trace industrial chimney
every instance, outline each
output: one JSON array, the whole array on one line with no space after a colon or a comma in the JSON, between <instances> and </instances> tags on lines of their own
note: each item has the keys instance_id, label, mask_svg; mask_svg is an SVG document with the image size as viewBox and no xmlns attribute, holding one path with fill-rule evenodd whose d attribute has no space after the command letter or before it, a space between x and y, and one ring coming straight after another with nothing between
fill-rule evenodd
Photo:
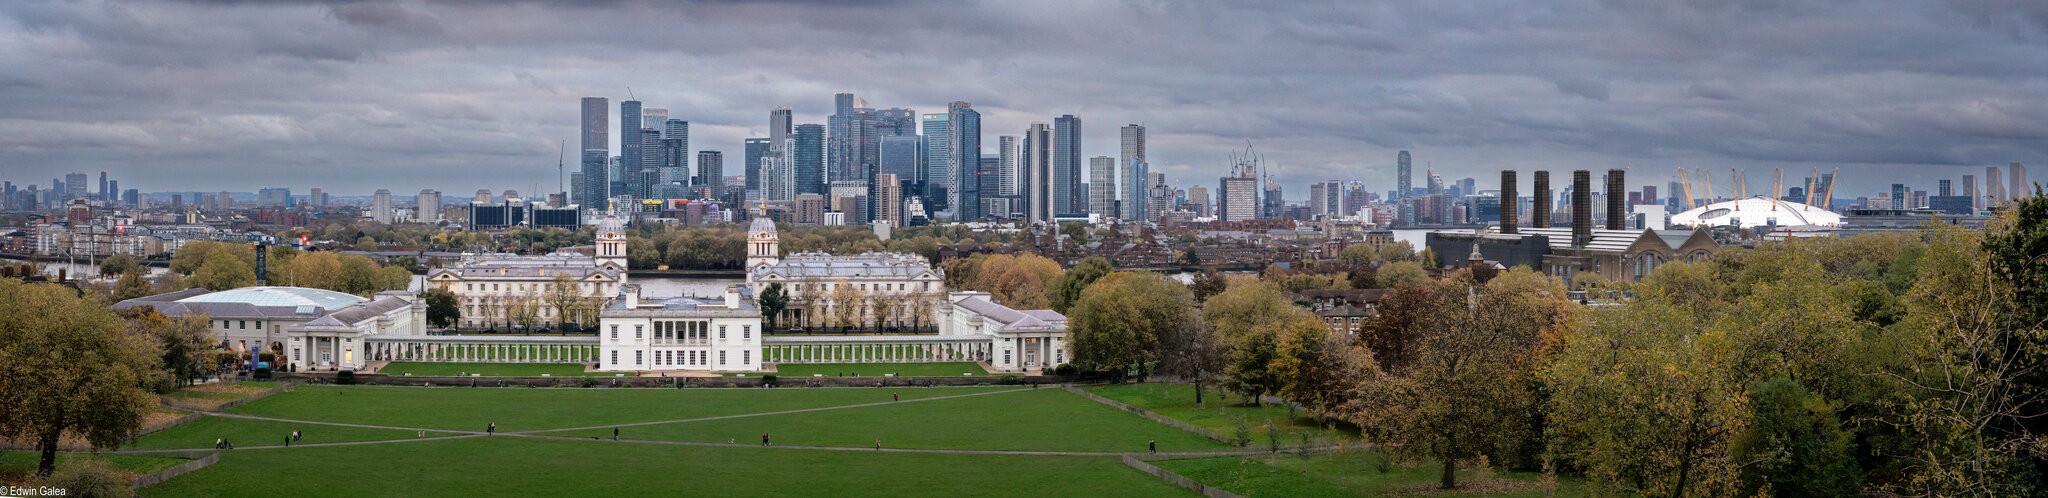
<instances>
[{"instance_id":1,"label":"industrial chimney","mask_svg":"<svg viewBox=\"0 0 2048 498\"><path fill-rule=\"evenodd\" d=\"M1548 171L1534 171L1533 178L1532 228L1551 228L1553 199L1550 187Z\"/></svg>"},{"instance_id":2,"label":"industrial chimney","mask_svg":"<svg viewBox=\"0 0 2048 498\"><path fill-rule=\"evenodd\" d=\"M1593 221L1590 192L1590 170L1574 170L1571 199L1572 232L1573 236L1572 245L1577 246L1583 246L1589 244L1592 239L1592 227Z\"/></svg>"},{"instance_id":3,"label":"industrial chimney","mask_svg":"<svg viewBox=\"0 0 2048 498\"><path fill-rule=\"evenodd\" d=\"M1518 212L1517 171L1504 169L1501 173L1501 180L1499 193L1500 211L1500 234L1517 234L1519 221Z\"/></svg>"},{"instance_id":4,"label":"industrial chimney","mask_svg":"<svg viewBox=\"0 0 2048 498\"><path fill-rule=\"evenodd\" d=\"M1627 228L1626 221L1626 194L1625 171L1621 169L1610 169L1607 174L1607 187L1604 193L1607 207L1606 230L1622 230Z\"/></svg>"}]
</instances>

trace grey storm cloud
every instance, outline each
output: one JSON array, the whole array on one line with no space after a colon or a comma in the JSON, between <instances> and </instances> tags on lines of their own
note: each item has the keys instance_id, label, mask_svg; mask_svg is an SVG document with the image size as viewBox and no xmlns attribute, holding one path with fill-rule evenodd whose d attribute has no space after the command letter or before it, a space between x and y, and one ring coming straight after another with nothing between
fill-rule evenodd
<instances>
[{"instance_id":1,"label":"grey storm cloud","mask_svg":"<svg viewBox=\"0 0 2048 498\"><path fill-rule=\"evenodd\" d=\"M836 92L855 92L874 106L936 111L960 99L984 112L984 144L1065 113L1083 117L1086 155L1114 155L1121 124L1145 123L1154 167L1177 185L1214 185L1232 151L1253 143L1291 193L1321 179L1359 180L1378 191L1391 189L1395 151L1412 150L1418 164L1451 178L1476 177L1489 189L1493 170L1631 168L1640 183L1660 183L1677 168L1787 170L1787 177L1841 166L1846 189L1872 193L1895 181L1923 186L2011 162L2039 163L2048 158L2048 11L2041 1L1782 1L1178 2L410 2L368 0L324 2L6 2L0 10L0 179L39 183L72 171L103 170L144 191L321 187L344 195L389 190L554 189L558 143L575 140L580 96L636 97L692 124L692 148L737 154L743 139L763 133L769 108L792 106L801 122L823 122Z\"/></svg>"}]
</instances>

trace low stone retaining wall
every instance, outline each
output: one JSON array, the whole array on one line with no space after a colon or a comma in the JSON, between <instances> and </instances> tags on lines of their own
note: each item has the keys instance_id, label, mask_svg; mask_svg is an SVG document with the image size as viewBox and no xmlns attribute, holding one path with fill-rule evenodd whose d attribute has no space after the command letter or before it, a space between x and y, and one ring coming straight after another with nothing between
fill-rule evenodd
<instances>
[{"instance_id":1,"label":"low stone retaining wall","mask_svg":"<svg viewBox=\"0 0 2048 498\"><path fill-rule=\"evenodd\" d=\"M354 384L372 385L454 387L508 387L671 388L737 388L762 387L767 378L760 376L736 377L506 377L396 376L380 374L356 374ZM1044 385L1061 383L1064 378L1051 376L990 376L929 377L778 377L776 385L783 388L806 387L911 387L934 386L1021 385ZM320 382L333 383L333 373L290 373L294 379L316 379Z\"/></svg>"},{"instance_id":2,"label":"low stone retaining wall","mask_svg":"<svg viewBox=\"0 0 2048 498\"><path fill-rule=\"evenodd\" d=\"M1189 490L1196 492L1210 498L1242 498L1238 495L1218 488L1210 487L1194 480L1173 472L1155 466L1131 456L1122 456L1123 464Z\"/></svg>"},{"instance_id":3,"label":"low stone retaining wall","mask_svg":"<svg viewBox=\"0 0 2048 498\"><path fill-rule=\"evenodd\" d=\"M163 471L138 477L131 485L131 489L138 489L154 485L168 480L172 478L204 468L217 462L219 458L219 452L214 452L202 457Z\"/></svg>"},{"instance_id":4,"label":"low stone retaining wall","mask_svg":"<svg viewBox=\"0 0 2048 498\"><path fill-rule=\"evenodd\" d=\"M1237 441L1201 427L1105 397L1071 386L1062 386L1066 390L1100 403L1142 416L1151 420L1197 434L1225 444L1236 445Z\"/></svg>"},{"instance_id":5,"label":"low stone retaining wall","mask_svg":"<svg viewBox=\"0 0 2048 498\"><path fill-rule=\"evenodd\" d=\"M160 404L166 407L197 412L210 411L223 411L288 390L294 383L283 379L280 374L280 385L239 399L230 401L211 408L192 404L179 403L167 398L160 398ZM179 423L186 421L181 419Z\"/></svg>"}]
</instances>

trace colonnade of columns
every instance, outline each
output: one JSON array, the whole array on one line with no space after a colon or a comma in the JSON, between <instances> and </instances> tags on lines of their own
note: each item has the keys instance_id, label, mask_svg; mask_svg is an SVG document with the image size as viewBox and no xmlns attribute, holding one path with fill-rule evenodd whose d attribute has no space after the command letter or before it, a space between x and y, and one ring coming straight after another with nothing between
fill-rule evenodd
<instances>
[{"instance_id":1,"label":"colonnade of columns","mask_svg":"<svg viewBox=\"0 0 2048 498\"><path fill-rule=\"evenodd\" d=\"M598 361L599 347L594 339L589 343L558 343L478 342L405 339L401 340L380 340L373 338L367 341L369 360L374 361L427 361L525 363L592 363Z\"/></svg>"},{"instance_id":2,"label":"colonnade of columns","mask_svg":"<svg viewBox=\"0 0 2048 498\"><path fill-rule=\"evenodd\" d=\"M986 339L937 339L925 341L862 342L857 338L850 338L843 342L816 343L812 342L777 344L771 342L762 346L763 361L777 363L899 363L922 362L984 361L990 359L993 343Z\"/></svg>"}]
</instances>

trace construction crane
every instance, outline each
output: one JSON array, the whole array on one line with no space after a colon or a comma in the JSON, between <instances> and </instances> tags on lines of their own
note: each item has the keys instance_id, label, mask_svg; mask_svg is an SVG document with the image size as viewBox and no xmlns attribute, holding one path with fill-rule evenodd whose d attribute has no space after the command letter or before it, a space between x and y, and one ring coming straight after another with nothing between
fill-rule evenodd
<instances>
[{"instance_id":1,"label":"construction crane","mask_svg":"<svg viewBox=\"0 0 2048 498\"><path fill-rule=\"evenodd\" d=\"M558 180L560 191L566 196L567 192L566 188L565 163L566 140L560 140L558 147ZM565 198L562 202L568 202Z\"/></svg>"}]
</instances>

